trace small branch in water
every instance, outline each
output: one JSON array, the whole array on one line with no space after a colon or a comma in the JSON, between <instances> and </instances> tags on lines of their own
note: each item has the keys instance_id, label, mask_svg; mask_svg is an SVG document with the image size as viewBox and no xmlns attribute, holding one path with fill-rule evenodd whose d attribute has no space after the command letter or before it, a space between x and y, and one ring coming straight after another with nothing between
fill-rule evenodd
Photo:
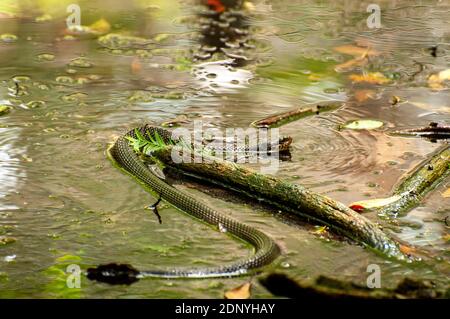
<instances>
[{"instance_id":1,"label":"small branch in water","mask_svg":"<svg viewBox=\"0 0 450 319\"><path fill-rule=\"evenodd\" d=\"M336 110L343 105L343 102L337 101L326 101L317 103L309 104L281 113L273 115L263 119L252 122L251 126L259 128L265 128L278 127L293 121L309 116L313 115L317 115L323 112L327 112Z\"/></svg>"},{"instance_id":2,"label":"small branch in water","mask_svg":"<svg viewBox=\"0 0 450 319\"><path fill-rule=\"evenodd\" d=\"M424 196L427 193L435 187L443 178L449 174L450 170L450 147L446 145L442 148L430 159L424 162L420 165L401 182L394 192L394 195L398 195L399 198L393 202L380 208L379 213L380 216L396 216L407 211L417 205Z\"/></svg>"},{"instance_id":3,"label":"small branch in water","mask_svg":"<svg viewBox=\"0 0 450 319\"><path fill-rule=\"evenodd\" d=\"M19 96L20 90L20 86L18 82L16 81L14 81L16 89L15 96Z\"/></svg>"},{"instance_id":4,"label":"small branch in water","mask_svg":"<svg viewBox=\"0 0 450 319\"><path fill-rule=\"evenodd\" d=\"M162 198L161 195L160 195L157 201L153 204L146 207L148 209L152 211L157 216L159 224L162 224L162 219L158 211L157 207L159 203L160 203Z\"/></svg>"},{"instance_id":5,"label":"small branch in water","mask_svg":"<svg viewBox=\"0 0 450 319\"><path fill-rule=\"evenodd\" d=\"M393 135L406 136L410 136L423 137L434 141L442 139L450 139L450 126L440 125L435 122L431 122L428 126L424 127L415 128L402 130L398 130L391 133Z\"/></svg>"}]
</instances>

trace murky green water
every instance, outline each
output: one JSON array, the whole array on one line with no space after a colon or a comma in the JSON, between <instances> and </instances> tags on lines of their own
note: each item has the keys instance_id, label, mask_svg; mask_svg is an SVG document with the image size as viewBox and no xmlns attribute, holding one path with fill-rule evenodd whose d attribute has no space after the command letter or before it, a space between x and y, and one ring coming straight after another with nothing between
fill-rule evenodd
<instances>
[{"instance_id":1,"label":"murky green water","mask_svg":"<svg viewBox=\"0 0 450 319\"><path fill-rule=\"evenodd\" d=\"M176 266L213 266L249 255L248 248L166 205L161 207L162 225L144 207L155 200L130 178L114 168L104 155L107 146L128 129L147 122L160 123L186 114L184 126L189 127L193 120L201 119L208 128L247 127L252 121L306 102L333 99L347 100L345 107L335 112L304 119L282 127L281 133L294 138L292 160L280 163L279 177L303 185L348 204L357 200L388 196L399 178L442 144L416 139L393 137L386 134L387 129L425 125L432 121L450 124L449 90L444 84L441 89L430 88L429 76L449 67L450 5L449 1L382 1L382 29L367 29L367 1L253 1L216 29L211 27L211 17L200 13L205 7L193 1L80 1L84 26L104 18L111 28L101 30L105 35L81 34L69 35L65 29L66 7L71 1L43 2L41 8L26 1L7 1L0 5L0 24L0 34L15 34L17 41L0 41L0 103L13 106L9 113L0 117L0 235L17 239L12 243L0 246L0 297L110 297L125 298L222 297L224 291L243 283L247 278L192 280L143 280L131 286L109 286L82 279L81 289L66 289L66 265L76 263L84 268L106 262L129 263L140 269ZM356 245L326 239L314 233L314 228L285 222L268 211L250 202L210 196L186 182L177 185L211 206L261 230L273 237L283 249L283 255L271 270L283 271L295 278L309 278L322 274L364 283L368 274L365 269L373 262L381 266L383 287L391 287L405 276L430 279L439 284L448 284L448 230L442 220L449 214L450 200L441 195L450 185L447 179L417 208L401 219L404 225L396 228L374 215L368 216L396 231L398 236L435 256L425 262L401 264L381 258ZM338 125L361 117L385 122L383 129L372 131L337 130ZM344 63L358 57L353 47L348 55L336 48L344 45L371 48L368 59L348 67ZM352 76L369 75L380 71L389 82L378 85L350 80ZM269 293L254 280L253 297L270 297ZM235 27L228 41L217 40L218 33ZM238 60L240 65L231 67L222 60ZM108 34L120 34L139 38L115 38ZM392 96L399 96L402 102L392 106ZM427 49L437 45L437 58Z\"/></svg>"}]
</instances>

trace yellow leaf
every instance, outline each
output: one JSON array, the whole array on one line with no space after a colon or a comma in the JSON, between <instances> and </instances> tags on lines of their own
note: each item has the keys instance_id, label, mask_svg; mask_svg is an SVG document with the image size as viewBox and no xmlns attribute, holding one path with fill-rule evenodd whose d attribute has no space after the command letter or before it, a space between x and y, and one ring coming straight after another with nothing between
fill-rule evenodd
<instances>
[{"instance_id":1,"label":"yellow leaf","mask_svg":"<svg viewBox=\"0 0 450 319\"><path fill-rule=\"evenodd\" d=\"M100 34L104 34L109 32L111 27L108 21L103 18L100 19L89 26L90 29Z\"/></svg>"},{"instance_id":2,"label":"yellow leaf","mask_svg":"<svg viewBox=\"0 0 450 319\"><path fill-rule=\"evenodd\" d=\"M381 127L385 124L384 123L380 121L367 119L367 120L361 119L363 120L358 120L352 121L344 125L343 128L357 130L369 130L376 129Z\"/></svg>"},{"instance_id":3,"label":"yellow leaf","mask_svg":"<svg viewBox=\"0 0 450 319\"><path fill-rule=\"evenodd\" d=\"M374 199L366 200L355 202L350 204L349 207L356 206L361 206L365 208L363 209L369 209L381 207L392 203L400 199L402 197L398 195L396 195L386 198Z\"/></svg>"},{"instance_id":4,"label":"yellow leaf","mask_svg":"<svg viewBox=\"0 0 450 319\"><path fill-rule=\"evenodd\" d=\"M372 72L374 73L361 74L363 75L352 74L348 77L354 82L364 82L374 84L383 84L388 83L391 81L385 77L382 73L378 72Z\"/></svg>"},{"instance_id":5,"label":"yellow leaf","mask_svg":"<svg viewBox=\"0 0 450 319\"><path fill-rule=\"evenodd\" d=\"M251 283L249 282L248 282L235 288L228 291L226 291L224 295L226 299L248 299L250 296Z\"/></svg>"},{"instance_id":6,"label":"yellow leaf","mask_svg":"<svg viewBox=\"0 0 450 319\"><path fill-rule=\"evenodd\" d=\"M442 196L445 198L450 198L450 188L447 189L447 190L442 193Z\"/></svg>"},{"instance_id":7,"label":"yellow leaf","mask_svg":"<svg viewBox=\"0 0 450 319\"><path fill-rule=\"evenodd\" d=\"M326 226L316 226L316 230L313 233L313 234L322 235L327 233L328 229L328 227Z\"/></svg>"}]
</instances>

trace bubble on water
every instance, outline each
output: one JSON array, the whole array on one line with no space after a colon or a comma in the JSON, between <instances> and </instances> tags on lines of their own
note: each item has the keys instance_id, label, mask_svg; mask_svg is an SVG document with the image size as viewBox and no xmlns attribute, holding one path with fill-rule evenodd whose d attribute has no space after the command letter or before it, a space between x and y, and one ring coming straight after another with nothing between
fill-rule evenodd
<instances>
[{"instance_id":1,"label":"bubble on water","mask_svg":"<svg viewBox=\"0 0 450 319\"><path fill-rule=\"evenodd\" d=\"M67 76L59 76L57 77L56 77L55 81L59 83L70 84L72 84L74 81L71 77Z\"/></svg>"},{"instance_id":2,"label":"bubble on water","mask_svg":"<svg viewBox=\"0 0 450 319\"><path fill-rule=\"evenodd\" d=\"M89 68L93 66L94 65L85 58L81 57L80 57L72 60L71 61L68 65L71 67L85 68Z\"/></svg>"},{"instance_id":3,"label":"bubble on water","mask_svg":"<svg viewBox=\"0 0 450 319\"><path fill-rule=\"evenodd\" d=\"M43 62L47 62L54 61L55 57L55 55L50 53L42 53L37 55L37 60Z\"/></svg>"},{"instance_id":4,"label":"bubble on water","mask_svg":"<svg viewBox=\"0 0 450 319\"><path fill-rule=\"evenodd\" d=\"M331 94L336 94L340 91L336 88L325 88L324 91L324 93Z\"/></svg>"},{"instance_id":5,"label":"bubble on water","mask_svg":"<svg viewBox=\"0 0 450 319\"><path fill-rule=\"evenodd\" d=\"M28 82L32 79L28 76L24 75L17 75L12 78L13 81L16 82L21 83Z\"/></svg>"},{"instance_id":6,"label":"bubble on water","mask_svg":"<svg viewBox=\"0 0 450 319\"><path fill-rule=\"evenodd\" d=\"M77 70L72 68L68 68L67 70L66 68L66 73L71 74L76 74L78 71Z\"/></svg>"},{"instance_id":7,"label":"bubble on water","mask_svg":"<svg viewBox=\"0 0 450 319\"><path fill-rule=\"evenodd\" d=\"M287 262L283 262L280 264L282 268L290 268L291 266L291 264Z\"/></svg>"},{"instance_id":8,"label":"bubble on water","mask_svg":"<svg viewBox=\"0 0 450 319\"><path fill-rule=\"evenodd\" d=\"M53 17L49 14L44 14L35 18L35 22L40 23L47 22L53 20Z\"/></svg>"},{"instance_id":9,"label":"bubble on water","mask_svg":"<svg viewBox=\"0 0 450 319\"><path fill-rule=\"evenodd\" d=\"M81 77L77 78L77 84L83 85L84 84L90 83L91 82L90 79L89 79L85 77Z\"/></svg>"},{"instance_id":10,"label":"bubble on water","mask_svg":"<svg viewBox=\"0 0 450 319\"><path fill-rule=\"evenodd\" d=\"M96 81L101 79L102 77L101 75L91 74L92 75L88 75L88 78L91 80Z\"/></svg>"},{"instance_id":11,"label":"bubble on water","mask_svg":"<svg viewBox=\"0 0 450 319\"><path fill-rule=\"evenodd\" d=\"M39 83L36 83L36 87L41 90L45 90L45 91L50 89L48 85Z\"/></svg>"},{"instance_id":12,"label":"bubble on water","mask_svg":"<svg viewBox=\"0 0 450 319\"><path fill-rule=\"evenodd\" d=\"M26 106L31 109L38 108L42 107L46 105L46 102L44 101L31 101L27 103Z\"/></svg>"},{"instance_id":13,"label":"bubble on water","mask_svg":"<svg viewBox=\"0 0 450 319\"><path fill-rule=\"evenodd\" d=\"M77 102L86 98L87 98L88 94L80 92L75 92L77 93L74 93L62 96L62 100L66 102Z\"/></svg>"},{"instance_id":14,"label":"bubble on water","mask_svg":"<svg viewBox=\"0 0 450 319\"><path fill-rule=\"evenodd\" d=\"M17 35L6 33L0 35L0 41L4 43L13 43L17 41L18 39Z\"/></svg>"},{"instance_id":15,"label":"bubble on water","mask_svg":"<svg viewBox=\"0 0 450 319\"><path fill-rule=\"evenodd\" d=\"M217 77L217 74L213 73L210 73L206 75L206 77L212 79Z\"/></svg>"}]
</instances>

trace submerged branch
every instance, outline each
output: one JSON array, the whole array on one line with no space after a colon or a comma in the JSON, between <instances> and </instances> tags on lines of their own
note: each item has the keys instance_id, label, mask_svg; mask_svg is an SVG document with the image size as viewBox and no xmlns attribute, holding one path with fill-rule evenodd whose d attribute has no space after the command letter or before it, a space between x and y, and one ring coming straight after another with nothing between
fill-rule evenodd
<instances>
[{"instance_id":1,"label":"submerged branch","mask_svg":"<svg viewBox=\"0 0 450 319\"><path fill-rule=\"evenodd\" d=\"M251 126L259 128L270 128L277 127L302 118L313 115L317 115L323 112L333 111L337 109L343 105L343 102L337 101L326 101L322 102L309 104L281 113L275 114L263 119L252 122Z\"/></svg>"},{"instance_id":2,"label":"submerged branch","mask_svg":"<svg viewBox=\"0 0 450 319\"><path fill-rule=\"evenodd\" d=\"M173 162L172 151L179 152L171 147L157 151L152 154L157 160L185 175L208 181L234 191L241 193L294 215L313 220L318 223L326 225L336 232L374 249L386 255L401 259L406 258L400 251L396 242L387 236L378 225L372 222L341 203L319 194L313 192L300 185L292 184L271 176L263 175L233 163L210 157L204 157L201 163L194 163L194 158L191 153L191 161Z\"/></svg>"},{"instance_id":3,"label":"submerged branch","mask_svg":"<svg viewBox=\"0 0 450 319\"><path fill-rule=\"evenodd\" d=\"M443 178L449 174L450 170L450 147L446 144L444 147L440 148L434 156L420 165L401 182L394 192L394 195L397 195L398 199L387 205L383 206L379 209L379 216L396 216L407 211L419 203L424 196L426 194L436 186Z\"/></svg>"}]
</instances>

